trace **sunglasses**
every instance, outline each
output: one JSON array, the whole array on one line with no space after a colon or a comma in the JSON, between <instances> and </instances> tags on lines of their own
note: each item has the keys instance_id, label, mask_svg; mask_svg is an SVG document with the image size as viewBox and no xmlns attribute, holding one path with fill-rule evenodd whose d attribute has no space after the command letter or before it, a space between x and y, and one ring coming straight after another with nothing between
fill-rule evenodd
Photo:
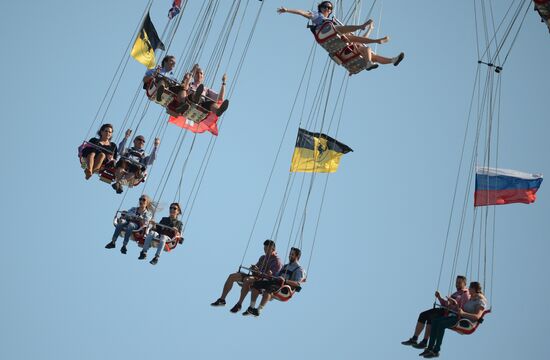
<instances>
[{"instance_id":1,"label":"sunglasses","mask_svg":"<svg viewBox=\"0 0 550 360\"><path fill-rule=\"evenodd\" d=\"M170 207L170 210L178 210L179 212L179 208L177 207Z\"/></svg>"},{"instance_id":2,"label":"sunglasses","mask_svg":"<svg viewBox=\"0 0 550 360\"><path fill-rule=\"evenodd\" d=\"M140 202L144 202L148 199L144 198L140 198L139 200Z\"/></svg>"},{"instance_id":3,"label":"sunglasses","mask_svg":"<svg viewBox=\"0 0 550 360\"><path fill-rule=\"evenodd\" d=\"M141 142L145 143L145 140L143 139L135 139L135 141Z\"/></svg>"}]
</instances>

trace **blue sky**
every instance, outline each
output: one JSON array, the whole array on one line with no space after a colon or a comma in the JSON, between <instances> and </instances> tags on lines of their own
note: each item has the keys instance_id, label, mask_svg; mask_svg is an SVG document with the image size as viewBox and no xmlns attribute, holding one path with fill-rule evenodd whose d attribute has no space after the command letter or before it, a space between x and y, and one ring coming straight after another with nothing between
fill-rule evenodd
<instances>
[{"instance_id":1,"label":"blue sky","mask_svg":"<svg viewBox=\"0 0 550 360\"><path fill-rule=\"evenodd\" d=\"M7 42L0 63L5 72L1 100L6 138L0 146L5 155L0 183L5 197L4 218L3 294L0 309L0 359L246 358L254 354L269 360L287 356L309 359L416 358L418 352L398 344L410 336L418 313L432 305L476 65L473 7L471 2L383 1L381 33L391 35L391 42L378 47L379 54L407 53L400 67L389 66L352 76L338 138L355 150L343 158L338 173L331 176L308 280L302 292L286 304L272 302L257 320L228 313L238 293L230 293L227 308L211 308L227 275L238 268L313 39L302 18L275 14L278 6L310 8L309 1L267 1L242 71L185 234L186 243L154 266L137 260L138 248L131 245L127 256L103 248L113 233L112 219L116 209L134 206L142 189L130 190L124 201L109 187L95 179L85 182L75 152L86 133L114 71L147 2L143 1L54 1L6 2L0 15L0 28ZM545 343L550 327L545 307L550 294L547 265L550 204L544 182L535 204L498 207L497 215L493 313L473 337L447 333L441 355L447 358L547 359L550 353ZM547 111L549 34L536 13L530 10L503 73L499 164L505 168L550 174ZM284 188L298 120L293 118L244 264L254 263L271 231ZM117 132L145 67L131 60L107 118ZM145 191L154 193L180 130L169 126ZM211 136L198 136L181 191L188 192ZM182 51L198 2L192 1L173 46L176 55ZM163 29L170 1L155 1L150 14L158 30ZM159 109L153 104L140 130L150 140ZM171 178L162 202L170 203L176 191L178 176ZM318 50L314 69L321 74L325 54ZM501 16L508 5L493 1L494 13ZM213 31L223 23L224 1ZM340 67L335 74L338 84L346 75ZM251 1L249 6L255 11L259 3ZM176 165L181 168L184 152ZM228 82L235 79L231 69ZM378 23L379 5L374 16Z\"/></svg>"}]
</instances>

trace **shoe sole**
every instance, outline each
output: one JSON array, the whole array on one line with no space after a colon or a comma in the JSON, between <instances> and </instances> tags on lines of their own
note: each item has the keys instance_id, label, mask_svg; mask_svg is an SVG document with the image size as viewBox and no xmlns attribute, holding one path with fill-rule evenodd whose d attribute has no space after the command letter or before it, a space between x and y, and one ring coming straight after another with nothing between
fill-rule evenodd
<instances>
[{"instance_id":1,"label":"shoe sole","mask_svg":"<svg viewBox=\"0 0 550 360\"><path fill-rule=\"evenodd\" d=\"M397 66L398 66L400 62L404 59L404 54L400 54L397 61L392 65Z\"/></svg>"}]
</instances>

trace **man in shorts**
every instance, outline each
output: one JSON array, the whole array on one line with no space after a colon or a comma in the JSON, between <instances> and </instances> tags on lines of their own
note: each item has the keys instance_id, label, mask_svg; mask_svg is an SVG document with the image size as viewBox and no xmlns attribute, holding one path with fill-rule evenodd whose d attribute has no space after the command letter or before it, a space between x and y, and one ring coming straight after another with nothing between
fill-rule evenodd
<instances>
[{"instance_id":1,"label":"man in shorts","mask_svg":"<svg viewBox=\"0 0 550 360\"><path fill-rule=\"evenodd\" d=\"M222 306L226 305L226 297L232 288L233 284L236 282L242 282L240 298L230 311L235 314L240 311L242 307L242 302L250 290L251 285L259 278L253 274L261 274L272 275L278 273L282 266L282 262L276 252L275 242L269 239L264 241L264 255L261 256L255 265L251 265L252 275L246 274L241 272L237 272L229 275L224 285L221 296L215 302L210 305L215 306Z\"/></svg>"}]
</instances>

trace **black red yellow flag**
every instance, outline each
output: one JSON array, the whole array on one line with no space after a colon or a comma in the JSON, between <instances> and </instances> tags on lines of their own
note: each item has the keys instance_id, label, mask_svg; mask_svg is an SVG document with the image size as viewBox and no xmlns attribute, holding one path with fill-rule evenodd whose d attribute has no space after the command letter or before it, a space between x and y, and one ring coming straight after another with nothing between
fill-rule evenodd
<instances>
[{"instance_id":1,"label":"black red yellow flag","mask_svg":"<svg viewBox=\"0 0 550 360\"><path fill-rule=\"evenodd\" d=\"M290 172L308 172L331 173L336 172L338 168L341 156L353 150L348 146L325 134L321 133L316 133L310 132L304 129L300 128L298 132L295 149L292 159Z\"/></svg>"},{"instance_id":2,"label":"black red yellow flag","mask_svg":"<svg viewBox=\"0 0 550 360\"><path fill-rule=\"evenodd\" d=\"M162 43L150 18L149 13L147 13L142 26L136 39L130 55L149 69L154 68L156 64L155 51L157 49L165 50L164 44Z\"/></svg>"}]
</instances>

